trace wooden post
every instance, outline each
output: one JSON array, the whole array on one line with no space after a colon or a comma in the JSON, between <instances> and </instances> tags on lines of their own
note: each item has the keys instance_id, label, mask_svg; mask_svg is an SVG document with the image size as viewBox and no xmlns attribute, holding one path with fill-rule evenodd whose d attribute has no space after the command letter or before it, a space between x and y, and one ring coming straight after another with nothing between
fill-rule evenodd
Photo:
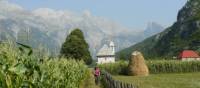
<instances>
[{"instance_id":1,"label":"wooden post","mask_svg":"<svg viewBox=\"0 0 200 88\"><path fill-rule=\"evenodd\" d=\"M116 81L116 88L120 88L119 81Z\"/></svg>"},{"instance_id":2,"label":"wooden post","mask_svg":"<svg viewBox=\"0 0 200 88\"><path fill-rule=\"evenodd\" d=\"M126 86L126 83L123 83L124 88L128 88Z\"/></svg>"},{"instance_id":3,"label":"wooden post","mask_svg":"<svg viewBox=\"0 0 200 88\"><path fill-rule=\"evenodd\" d=\"M116 88L119 88L118 81L116 81Z\"/></svg>"},{"instance_id":4,"label":"wooden post","mask_svg":"<svg viewBox=\"0 0 200 88\"><path fill-rule=\"evenodd\" d=\"M123 84L124 83L120 82L120 88L123 88Z\"/></svg>"},{"instance_id":5,"label":"wooden post","mask_svg":"<svg viewBox=\"0 0 200 88\"><path fill-rule=\"evenodd\" d=\"M129 84L127 84L127 88L131 88L131 85Z\"/></svg>"},{"instance_id":6,"label":"wooden post","mask_svg":"<svg viewBox=\"0 0 200 88\"><path fill-rule=\"evenodd\" d=\"M134 87L131 83L131 88L135 88Z\"/></svg>"},{"instance_id":7,"label":"wooden post","mask_svg":"<svg viewBox=\"0 0 200 88\"><path fill-rule=\"evenodd\" d=\"M103 86L106 86L108 88L137 88L139 87L132 85L134 84L124 83L120 81L117 81L112 78L112 74L111 76L108 72L105 71L101 72L105 74L102 76L104 81L105 81L105 85Z\"/></svg>"}]
</instances>

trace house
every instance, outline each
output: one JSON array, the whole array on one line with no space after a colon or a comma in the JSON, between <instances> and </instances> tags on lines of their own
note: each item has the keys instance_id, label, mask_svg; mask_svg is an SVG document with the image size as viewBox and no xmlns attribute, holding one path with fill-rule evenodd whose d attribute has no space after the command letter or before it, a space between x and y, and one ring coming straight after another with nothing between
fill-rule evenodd
<instances>
[{"instance_id":1,"label":"house","mask_svg":"<svg viewBox=\"0 0 200 88\"><path fill-rule=\"evenodd\" d=\"M196 52L192 50L186 50L182 51L179 55L179 59L183 61L189 61L196 60L200 60L200 57L197 52Z\"/></svg>"},{"instance_id":2,"label":"house","mask_svg":"<svg viewBox=\"0 0 200 88\"><path fill-rule=\"evenodd\" d=\"M97 54L97 63L99 64L110 63L114 63L115 61L115 47L114 42L111 41L109 45L105 45L107 44L103 45L103 46L99 51Z\"/></svg>"}]
</instances>

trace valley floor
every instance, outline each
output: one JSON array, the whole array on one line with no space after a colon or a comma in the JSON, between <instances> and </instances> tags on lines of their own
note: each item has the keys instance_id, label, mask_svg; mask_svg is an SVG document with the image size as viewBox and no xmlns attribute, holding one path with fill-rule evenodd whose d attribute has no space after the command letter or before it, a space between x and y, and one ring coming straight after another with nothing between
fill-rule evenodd
<instances>
[{"instance_id":1,"label":"valley floor","mask_svg":"<svg viewBox=\"0 0 200 88\"><path fill-rule=\"evenodd\" d=\"M200 73L179 73L175 74L153 74L149 76L145 77L128 76L112 76L117 80L118 80L129 83L133 83L134 85L138 85L139 87L140 88L200 88Z\"/></svg>"}]
</instances>

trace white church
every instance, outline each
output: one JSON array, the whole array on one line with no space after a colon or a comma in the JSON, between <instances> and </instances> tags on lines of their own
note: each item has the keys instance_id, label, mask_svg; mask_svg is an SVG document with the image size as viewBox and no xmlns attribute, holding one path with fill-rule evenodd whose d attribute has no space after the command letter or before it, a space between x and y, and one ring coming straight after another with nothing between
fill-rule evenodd
<instances>
[{"instance_id":1,"label":"white church","mask_svg":"<svg viewBox=\"0 0 200 88\"><path fill-rule=\"evenodd\" d=\"M105 44L104 45L99 51L97 54L97 64L112 63L116 62L115 61L115 47L114 42L111 41L109 45Z\"/></svg>"}]
</instances>

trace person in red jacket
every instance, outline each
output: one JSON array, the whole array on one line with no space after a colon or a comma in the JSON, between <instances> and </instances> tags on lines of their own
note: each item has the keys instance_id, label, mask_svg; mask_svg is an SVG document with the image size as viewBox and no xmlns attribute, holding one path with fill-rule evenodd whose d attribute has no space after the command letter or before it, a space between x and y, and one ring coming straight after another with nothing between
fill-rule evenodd
<instances>
[{"instance_id":1,"label":"person in red jacket","mask_svg":"<svg viewBox=\"0 0 200 88\"><path fill-rule=\"evenodd\" d=\"M95 83L97 86L99 84L100 78L100 69L97 67L95 67L94 70Z\"/></svg>"}]
</instances>

